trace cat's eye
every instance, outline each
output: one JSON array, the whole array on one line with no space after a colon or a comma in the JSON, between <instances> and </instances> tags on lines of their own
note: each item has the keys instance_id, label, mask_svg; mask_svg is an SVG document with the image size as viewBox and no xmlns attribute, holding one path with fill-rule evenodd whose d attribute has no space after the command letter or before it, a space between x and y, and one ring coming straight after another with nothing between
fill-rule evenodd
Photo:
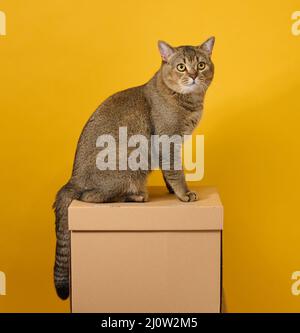
<instances>
[{"instance_id":1,"label":"cat's eye","mask_svg":"<svg viewBox=\"0 0 300 333\"><path fill-rule=\"evenodd\" d=\"M177 65L177 70L181 72L184 72L186 68L187 67L183 64L181 63Z\"/></svg>"},{"instance_id":2,"label":"cat's eye","mask_svg":"<svg viewBox=\"0 0 300 333\"><path fill-rule=\"evenodd\" d=\"M198 63L198 69L200 70L204 70L206 66L206 63L205 62L202 62Z\"/></svg>"}]
</instances>

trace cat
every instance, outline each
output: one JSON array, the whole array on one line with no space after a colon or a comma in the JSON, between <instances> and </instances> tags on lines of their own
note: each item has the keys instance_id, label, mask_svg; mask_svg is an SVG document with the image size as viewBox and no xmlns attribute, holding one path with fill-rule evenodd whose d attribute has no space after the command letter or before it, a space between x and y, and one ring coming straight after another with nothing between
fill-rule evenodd
<instances>
[{"instance_id":1,"label":"cat","mask_svg":"<svg viewBox=\"0 0 300 333\"><path fill-rule=\"evenodd\" d=\"M84 127L78 142L71 179L58 192L53 206L56 216L56 255L54 273L56 292L61 299L68 299L69 292L70 234L68 230L68 207L74 199L90 202L99 203L121 201L144 202L148 200L148 195L146 189L146 182L149 170L100 170L96 166L96 159L100 149L96 147L97 138L101 135L109 134L118 140L118 132L120 127L127 126L128 135L141 134L150 140L150 135L178 135L191 134L201 118L205 94L214 77L214 65L211 59L215 38L212 37L199 46L185 46L173 47L162 41L157 42L162 60L160 69L156 73L146 84L116 93L103 102L92 115ZM198 195L188 189L183 170L168 169L162 171L166 185L170 193L174 193L181 201L189 202L198 200Z\"/></svg>"}]
</instances>

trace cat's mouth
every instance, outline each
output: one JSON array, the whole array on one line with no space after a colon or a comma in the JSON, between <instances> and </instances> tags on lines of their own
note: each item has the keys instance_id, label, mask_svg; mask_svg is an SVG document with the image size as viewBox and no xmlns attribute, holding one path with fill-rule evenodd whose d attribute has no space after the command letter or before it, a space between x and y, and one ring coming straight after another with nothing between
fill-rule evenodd
<instances>
[{"instance_id":1,"label":"cat's mouth","mask_svg":"<svg viewBox=\"0 0 300 333\"><path fill-rule=\"evenodd\" d=\"M185 82L181 84L181 87L182 93L190 93L195 91L199 89L199 81L197 80L190 80L189 82Z\"/></svg>"},{"instance_id":2,"label":"cat's mouth","mask_svg":"<svg viewBox=\"0 0 300 333\"><path fill-rule=\"evenodd\" d=\"M193 80L193 81L186 84L186 85L190 87L193 86L197 85L197 84L196 80Z\"/></svg>"},{"instance_id":3,"label":"cat's mouth","mask_svg":"<svg viewBox=\"0 0 300 333\"><path fill-rule=\"evenodd\" d=\"M193 87L197 85L197 83L194 79L194 81L186 84L187 87Z\"/></svg>"}]
</instances>

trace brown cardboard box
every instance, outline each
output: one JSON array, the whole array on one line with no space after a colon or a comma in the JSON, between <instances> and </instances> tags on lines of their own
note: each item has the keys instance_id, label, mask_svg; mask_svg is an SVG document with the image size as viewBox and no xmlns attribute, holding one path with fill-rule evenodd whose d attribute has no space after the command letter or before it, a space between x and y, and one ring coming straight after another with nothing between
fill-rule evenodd
<instances>
[{"instance_id":1,"label":"brown cardboard box","mask_svg":"<svg viewBox=\"0 0 300 333\"><path fill-rule=\"evenodd\" d=\"M169 312L219 312L221 297L221 239L223 223L223 208L216 190L212 188L193 188L200 194L200 201L192 203L181 203L174 195L168 194L165 188L150 188L150 201L146 203L128 203L94 204L73 201L69 208L69 228L71 232L71 299L73 312L143 312L148 313Z\"/></svg>"}]
</instances>

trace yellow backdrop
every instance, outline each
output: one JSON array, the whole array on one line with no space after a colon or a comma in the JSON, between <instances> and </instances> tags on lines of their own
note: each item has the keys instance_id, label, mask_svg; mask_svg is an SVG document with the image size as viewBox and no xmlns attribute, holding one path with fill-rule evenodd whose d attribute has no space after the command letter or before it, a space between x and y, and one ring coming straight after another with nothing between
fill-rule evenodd
<instances>
[{"instance_id":1,"label":"yellow backdrop","mask_svg":"<svg viewBox=\"0 0 300 333\"><path fill-rule=\"evenodd\" d=\"M156 43L159 38L173 44L198 44L211 35L217 36L214 54L216 76L207 96L205 114L197 133L205 134L205 175L201 185L215 185L219 188L225 208L224 255L224 289L226 310L230 312L251 311L300 311L300 296L292 296L291 289L293 271L300 270L299 171L300 117L299 113L300 39L292 34L292 13L300 9L299 1L267 0L188 1L172 0L113 0L107 1L51 0L1 0L0 7L7 17L7 36L0 36L1 176L1 195L0 270L5 272L7 280L7 296L0 296L0 312L69 311L68 303L57 299L53 286L52 273L55 240L54 229L54 217L51 207L55 193L70 175L77 139L85 122L100 102L116 91L143 83L148 80L161 64ZM153 184L161 184L160 174L154 174L149 181Z\"/></svg>"}]
</instances>

